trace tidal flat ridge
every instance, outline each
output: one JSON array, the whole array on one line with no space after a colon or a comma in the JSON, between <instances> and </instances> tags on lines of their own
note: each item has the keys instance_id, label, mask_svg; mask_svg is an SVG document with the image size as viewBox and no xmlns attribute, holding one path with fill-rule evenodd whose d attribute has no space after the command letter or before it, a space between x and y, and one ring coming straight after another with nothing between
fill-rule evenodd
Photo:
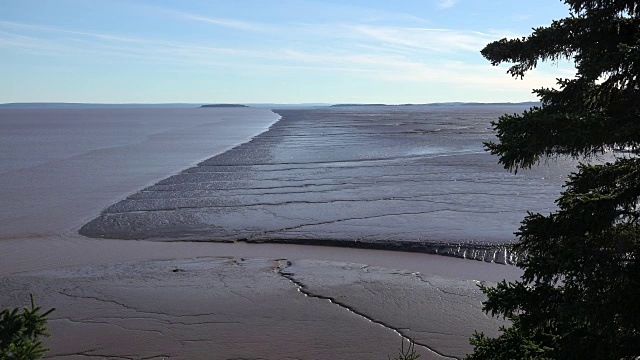
<instances>
[{"instance_id":1,"label":"tidal flat ridge","mask_svg":"<svg viewBox=\"0 0 640 360\"><path fill-rule=\"evenodd\" d=\"M521 112L525 107L512 106L380 107L372 106L273 110L283 117L266 131L247 142L155 184L105 209L101 215L81 228L81 235L103 238L159 240L163 241L278 242L376 248L428 252L508 264L514 260L503 246L514 239L514 233L527 211L547 213L555 209L554 201L566 176L576 165L570 160L560 160L512 175L497 164L497 158L484 152L482 143L494 139L490 123L502 114Z\"/></svg>"}]
</instances>

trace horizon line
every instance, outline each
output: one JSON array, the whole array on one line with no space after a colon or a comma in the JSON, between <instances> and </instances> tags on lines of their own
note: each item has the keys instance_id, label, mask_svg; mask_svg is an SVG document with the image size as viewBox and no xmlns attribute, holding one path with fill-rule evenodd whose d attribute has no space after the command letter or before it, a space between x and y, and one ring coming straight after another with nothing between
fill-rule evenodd
<instances>
[{"instance_id":1,"label":"horizon line","mask_svg":"<svg viewBox=\"0 0 640 360\"><path fill-rule=\"evenodd\" d=\"M472 101L446 101L418 103L382 103L378 102L372 103L363 102L359 103L351 102L302 102L298 103L294 102L222 102L218 103L212 102L118 102L73 102L39 101L15 102L0 103L1 108L27 106L35 107L40 106L44 107L49 106L147 106L197 106L213 104L220 105L271 105L324 106L406 106L454 104L482 104L486 105L495 104L514 104L512 105L539 103L541 101L531 100L529 101L494 101L490 102Z\"/></svg>"}]
</instances>

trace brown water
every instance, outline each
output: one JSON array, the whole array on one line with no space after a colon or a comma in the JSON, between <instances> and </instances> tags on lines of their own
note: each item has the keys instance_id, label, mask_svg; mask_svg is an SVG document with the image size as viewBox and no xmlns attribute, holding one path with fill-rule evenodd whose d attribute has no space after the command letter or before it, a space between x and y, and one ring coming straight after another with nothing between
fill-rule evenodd
<instances>
[{"instance_id":1,"label":"brown water","mask_svg":"<svg viewBox=\"0 0 640 360\"><path fill-rule=\"evenodd\" d=\"M0 240L74 235L78 228L110 204L150 184L241 143L264 131L280 117L266 109L245 108L187 109L150 109L0 109L0 200Z\"/></svg>"}]
</instances>

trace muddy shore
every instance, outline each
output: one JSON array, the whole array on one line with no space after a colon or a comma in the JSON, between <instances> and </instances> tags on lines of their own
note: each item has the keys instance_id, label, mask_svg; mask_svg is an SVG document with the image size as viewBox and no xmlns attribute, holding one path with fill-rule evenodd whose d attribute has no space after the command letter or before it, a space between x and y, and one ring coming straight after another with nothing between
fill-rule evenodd
<instances>
[{"instance_id":1,"label":"muddy shore","mask_svg":"<svg viewBox=\"0 0 640 360\"><path fill-rule=\"evenodd\" d=\"M421 252L503 263L514 263L517 259L503 247L514 239L514 232L527 211L546 213L555 210L554 200L568 172L574 164L570 161L561 161L514 174L505 171L494 157L484 151L482 143L493 138L488 123L504 109L466 107L453 110L373 107L361 108L340 108L274 110L283 117L267 131L245 143L144 189L105 209L101 215L79 229L82 235L99 238L165 241L271 242L339 246Z\"/></svg>"},{"instance_id":2,"label":"muddy shore","mask_svg":"<svg viewBox=\"0 0 640 360\"><path fill-rule=\"evenodd\" d=\"M456 279L414 271L335 261L252 258L227 256L217 257L143 261L74 267L20 273L0 278L0 304L16 305L25 304L29 292L36 293L39 305L57 307L51 318L50 329L54 336L44 343L52 349L47 357L55 359L158 359L162 358L189 359L203 358L222 359L254 358L265 359L382 359L395 353L403 339L413 339L424 359L460 358L470 350L467 339L475 329L494 336L502 321L487 317L480 309L483 296L477 287L479 281ZM442 258L460 262L449 267L475 273L474 265L499 267L507 274L513 267L472 261ZM421 258L426 264L431 258ZM314 258L312 250L307 257Z\"/></svg>"},{"instance_id":3,"label":"muddy shore","mask_svg":"<svg viewBox=\"0 0 640 360\"><path fill-rule=\"evenodd\" d=\"M481 310L482 295L476 285L519 278L521 271L513 265L500 265L514 260L501 246L511 241L525 210L549 211L566 164L516 175L506 173L480 147L490 134L487 123L503 110L468 109L469 114L377 114L357 114L350 110L306 110L280 111L285 118L250 141L152 185L111 206L81 230L92 239L74 233L95 210L94 184L86 183L74 201L66 201L70 195L56 190L56 201L39 208L39 192L26 197L42 219L36 233L30 233L28 223L12 221L18 214L6 209L8 230L0 244L0 306L22 306L32 291L42 307L56 307L49 327L54 336L46 341L50 358L63 359L385 359L396 354L402 340L414 339L423 359L461 358L471 349L467 339L477 329L493 336L503 321L487 317ZM45 165L17 172L24 179L48 174ZM104 178L105 188L113 191L125 169ZM98 153L61 161L71 170ZM58 211L72 204L74 212L65 217ZM37 191L45 191L48 178L43 177ZM7 183L30 185L5 176ZM72 191L61 176L60 188ZM125 147L117 151L118 157L127 152Z\"/></svg>"}]
</instances>

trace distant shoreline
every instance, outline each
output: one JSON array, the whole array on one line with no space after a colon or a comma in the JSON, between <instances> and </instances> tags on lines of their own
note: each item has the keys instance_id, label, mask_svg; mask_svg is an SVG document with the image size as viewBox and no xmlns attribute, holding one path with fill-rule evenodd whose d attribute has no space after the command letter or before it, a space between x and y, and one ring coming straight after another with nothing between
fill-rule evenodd
<instances>
[{"instance_id":1,"label":"distant shoreline","mask_svg":"<svg viewBox=\"0 0 640 360\"><path fill-rule=\"evenodd\" d=\"M531 101L529 102L497 102L493 103L471 102L446 102L415 104L385 104L381 103L371 104L352 104L346 103L340 104L320 103L284 104L272 103L249 103L227 104L184 103L158 103L154 104L140 103L72 103L50 102L29 102L7 103L0 104L0 108L8 108L12 109L27 108L60 109L78 109L101 108L205 108L228 107L250 107L273 108L298 107L356 107L387 106L391 107L412 106L427 106L431 107L436 106L540 106L541 102Z\"/></svg>"},{"instance_id":2,"label":"distant shoreline","mask_svg":"<svg viewBox=\"0 0 640 360\"><path fill-rule=\"evenodd\" d=\"M391 104L338 104L330 105L330 107L383 107L387 106L391 107L414 106L539 106L542 104L539 102L534 101L530 102L498 102L494 103L472 102L452 102L434 103L414 104L410 103L406 104L399 104L395 105Z\"/></svg>"},{"instance_id":3,"label":"distant shoreline","mask_svg":"<svg viewBox=\"0 0 640 360\"><path fill-rule=\"evenodd\" d=\"M202 108L240 108L249 107L249 106L241 104L206 104L199 107Z\"/></svg>"},{"instance_id":4,"label":"distant shoreline","mask_svg":"<svg viewBox=\"0 0 640 360\"><path fill-rule=\"evenodd\" d=\"M196 108L205 104L177 103L147 104L127 103L118 104L118 103L111 104L103 103L68 103L46 102L34 102L32 103L10 103L0 104L0 108L35 108L58 109L65 109L76 108L80 109L87 108Z\"/></svg>"}]
</instances>

